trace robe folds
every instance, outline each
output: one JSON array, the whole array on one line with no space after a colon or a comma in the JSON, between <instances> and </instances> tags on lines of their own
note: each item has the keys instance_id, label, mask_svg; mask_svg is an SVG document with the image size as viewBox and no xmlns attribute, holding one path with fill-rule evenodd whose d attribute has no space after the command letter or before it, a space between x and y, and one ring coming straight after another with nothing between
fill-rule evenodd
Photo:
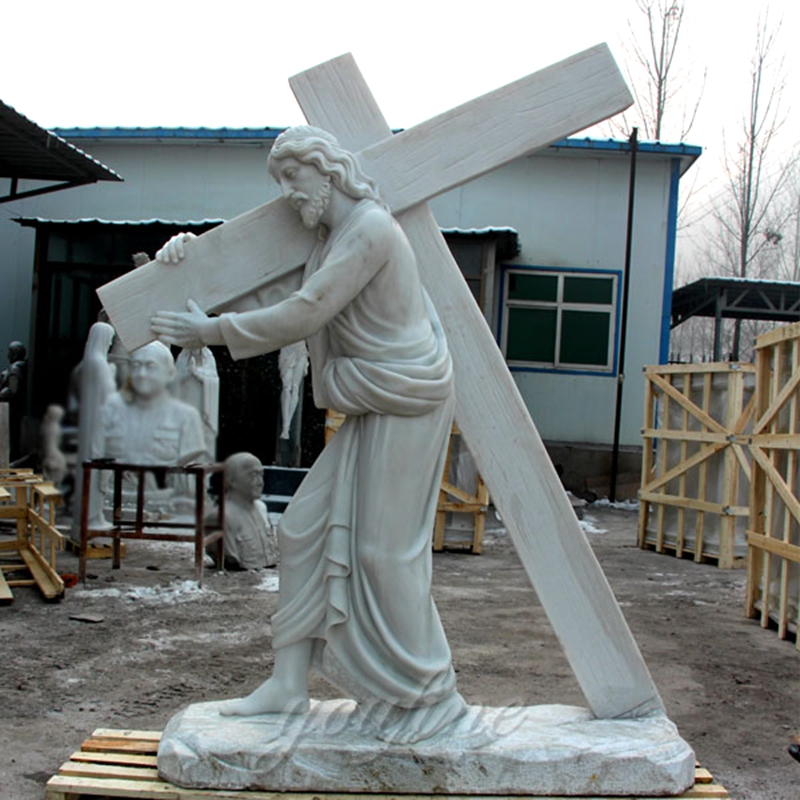
<instances>
[{"instance_id":1,"label":"robe folds","mask_svg":"<svg viewBox=\"0 0 800 800\"><path fill-rule=\"evenodd\" d=\"M455 402L452 363L436 312L421 285L414 254L400 227L383 207L366 199L358 204L345 222L315 248L306 267L302 288L282 302L268 308L221 316L220 331L235 358L271 351L300 338L308 339L316 405L345 413L347 418L310 471L281 519L278 532L281 557L279 606L272 622L275 649L311 637L323 671L361 699L379 701L399 711L448 707L451 719L463 703L456 690L449 646L430 592L432 566L431 537Z\"/></svg>"}]
</instances>

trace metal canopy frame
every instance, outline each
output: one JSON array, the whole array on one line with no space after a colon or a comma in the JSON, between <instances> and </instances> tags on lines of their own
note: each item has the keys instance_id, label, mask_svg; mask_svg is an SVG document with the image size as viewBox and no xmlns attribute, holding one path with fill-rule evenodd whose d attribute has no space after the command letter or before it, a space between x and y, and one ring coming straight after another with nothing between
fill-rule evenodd
<instances>
[{"instance_id":1,"label":"metal canopy frame","mask_svg":"<svg viewBox=\"0 0 800 800\"><path fill-rule=\"evenodd\" d=\"M0 100L0 177L10 179L9 192L0 197L0 203L8 202L105 180L110 181L123 181L122 177L114 171L55 134L40 127ZM19 191L20 180L55 181L49 184Z\"/></svg>"},{"instance_id":2,"label":"metal canopy frame","mask_svg":"<svg viewBox=\"0 0 800 800\"><path fill-rule=\"evenodd\" d=\"M714 338L714 361L721 361L721 331L723 319L744 319L790 323L800 321L800 283L784 281L770 281L740 278L710 277L701 279L673 291L671 317L671 329L676 327L692 317L699 316L715 318Z\"/></svg>"}]
</instances>

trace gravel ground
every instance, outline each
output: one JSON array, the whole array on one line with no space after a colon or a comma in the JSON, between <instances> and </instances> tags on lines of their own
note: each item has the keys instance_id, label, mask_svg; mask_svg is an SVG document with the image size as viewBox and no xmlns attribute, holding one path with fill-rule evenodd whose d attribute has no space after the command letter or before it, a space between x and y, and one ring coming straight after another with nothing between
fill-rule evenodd
<instances>
[{"instance_id":1,"label":"gravel ground","mask_svg":"<svg viewBox=\"0 0 800 800\"><path fill-rule=\"evenodd\" d=\"M43 800L46 780L94 728L161 729L172 714L190 702L234 696L253 689L268 673L272 661L269 619L277 604L276 571L208 575L201 590L192 580L192 557L186 545L130 542L121 570L114 571L108 561L92 561L87 586L70 589L61 603L44 603L34 588L17 588L13 604L0 608L0 640L4 657L0 680L1 800ZM743 615L745 574L637 549L635 511L589 507L584 528L618 598L672 718L701 761L737 800L796 800L800 795L800 765L786 753L791 734L800 730L800 651ZM435 555L434 593L450 640L462 695L472 704L503 705L549 703L583 704L581 693L505 531L495 522L487 534L483 556L448 553ZM61 572L77 572L77 558L66 553L58 557ZM337 694L320 680L311 686L316 697L333 697Z\"/></svg>"}]
</instances>

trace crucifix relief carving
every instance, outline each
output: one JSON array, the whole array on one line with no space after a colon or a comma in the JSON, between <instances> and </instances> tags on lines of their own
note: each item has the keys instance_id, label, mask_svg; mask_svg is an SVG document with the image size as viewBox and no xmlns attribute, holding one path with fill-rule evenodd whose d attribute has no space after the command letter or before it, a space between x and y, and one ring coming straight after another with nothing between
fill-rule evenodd
<instances>
[{"instance_id":1,"label":"crucifix relief carving","mask_svg":"<svg viewBox=\"0 0 800 800\"><path fill-rule=\"evenodd\" d=\"M660 698L621 612L569 504L530 416L487 326L443 240L425 200L616 113L630 105L631 97L605 45L600 45L393 137L353 60L346 55L294 77L290 83L310 123L333 133L344 148L357 153L360 167L375 182L415 252L420 275L447 336L455 371L456 418L595 717L635 717L662 710ZM153 338L149 320L158 309L184 310L187 298L194 298L205 311L268 306L297 287L301 270L318 242L289 203L275 200L185 244L185 261L179 266L152 263L100 289L100 298L128 349ZM436 466L414 462L408 469Z\"/></svg>"}]
</instances>

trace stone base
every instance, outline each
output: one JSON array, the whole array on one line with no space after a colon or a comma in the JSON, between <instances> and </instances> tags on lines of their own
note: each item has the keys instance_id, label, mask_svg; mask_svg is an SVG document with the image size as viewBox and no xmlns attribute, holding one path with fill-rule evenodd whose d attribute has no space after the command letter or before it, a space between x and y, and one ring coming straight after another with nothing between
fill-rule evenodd
<instances>
[{"instance_id":1,"label":"stone base","mask_svg":"<svg viewBox=\"0 0 800 800\"><path fill-rule=\"evenodd\" d=\"M589 711L578 707L553 705L518 708L468 707L468 713L444 732L413 746L388 744L376 738L368 721L349 700L314 702L307 715L269 714L246 718L220 716L216 701L192 705L172 718L163 733L158 752L159 774L176 785L193 788L311 792L592 796L623 795L656 796L679 794L693 784L695 755L666 716L656 716L626 720L595 720Z\"/></svg>"}]
</instances>

